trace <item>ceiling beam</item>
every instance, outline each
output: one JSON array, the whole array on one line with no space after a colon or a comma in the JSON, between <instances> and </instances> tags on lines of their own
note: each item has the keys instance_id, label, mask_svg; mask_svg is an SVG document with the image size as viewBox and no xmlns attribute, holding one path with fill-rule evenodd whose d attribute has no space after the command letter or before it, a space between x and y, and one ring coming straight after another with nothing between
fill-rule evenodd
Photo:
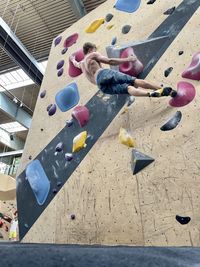
<instances>
[{"instance_id":1,"label":"ceiling beam","mask_svg":"<svg viewBox=\"0 0 200 267\"><path fill-rule=\"evenodd\" d=\"M0 153L0 158L5 157L17 155L21 155L23 152L23 150L16 150L18 151L13 151Z\"/></svg>"},{"instance_id":2,"label":"ceiling beam","mask_svg":"<svg viewBox=\"0 0 200 267\"><path fill-rule=\"evenodd\" d=\"M3 112L8 114L8 116L9 116L20 123L21 124L26 128L29 129L31 124L32 117L21 107L17 105L12 100L11 101L9 97L2 93L0 93L0 110L4 111Z\"/></svg>"},{"instance_id":3,"label":"ceiling beam","mask_svg":"<svg viewBox=\"0 0 200 267\"><path fill-rule=\"evenodd\" d=\"M77 18L78 19L79 19L86 15L87 13L87 12L84 5L82 0L68 0L69 3L74 13Z\"/></svg>"},{"instance_id":4,"label":"ceiling beam","mask_svg":"<svg viewBox=\"0 0 200 267\"><path fill-rule=\"evenodd\" d=\"M34 82L40 86L42 82L43 76L43 72L37 61L35 59L28 51L23 45L21 42L11 30L9 27L1 17L0 20L0 44L5 51L24 71Z\"/></svg>"}]
</instances>

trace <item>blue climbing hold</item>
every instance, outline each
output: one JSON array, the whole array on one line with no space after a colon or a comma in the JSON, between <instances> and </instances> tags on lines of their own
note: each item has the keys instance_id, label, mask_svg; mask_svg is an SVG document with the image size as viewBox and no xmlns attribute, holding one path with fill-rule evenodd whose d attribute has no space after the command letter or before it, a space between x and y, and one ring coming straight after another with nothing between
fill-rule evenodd
<instances>
[{"instance_id":1,"label":"blue climbing hold","mask_svg":"<svg viewBox=\"0 0 200 267\"><path fill-rule=\"evenodd\" d=\"M111 45L115 46L113 45L115 45L117 41L117 37L114 37L112 40Z\"/></svg>"},{"instance_id":2,"label":"blue climbing hold","mask_svg":"<svg viewBox=\"0 0 200 267\"><path fill-rule=\"evenodd\" d=\"M56 103L59 108L62 112L66 112L67 111L78 104L80 98L77 85L74 81L73 83L70 84L65 88L61 90L57 93L55 97Z\"/></svg>"},{"instance_id":3,"label":"blue climbing hold","mask_svg":"<svg viewBox=\"0 0 200 267\"><path fill-rule=\"evenodd\" d=\"M128 13L132 13L136 11L140 6L141 2L141 0L117 0L114 6L117 9L121 11L128 12Z\"/></svg>"},{"instance_id":4,"label":"blue climbing hold","mask_svg":"<svg viewBox=\"0 0 200 267\"><path fill-rule=\"evenodd\" d=\"M35 159L37 160L32 161L26 168L26 176L32 190L34 194L39 205L43 205L47 198L50 188L50 183L48 178L39 160Z\"/></svg>"}]
</instances>

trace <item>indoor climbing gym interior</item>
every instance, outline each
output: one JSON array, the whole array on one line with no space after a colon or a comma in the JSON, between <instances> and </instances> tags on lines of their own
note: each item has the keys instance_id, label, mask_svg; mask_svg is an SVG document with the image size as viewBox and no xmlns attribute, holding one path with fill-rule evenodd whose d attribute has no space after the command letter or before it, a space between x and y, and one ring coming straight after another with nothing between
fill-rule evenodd
<instances>
[{"instance_id":1,"label":"indoor climbing gym interior","mask_svg":"<svg viewBox=\"0 0 200 267\"><path fill-rule=\"evenodd\" d=\"M108 267L200 267L200 0L0 0L0 265L7 267L61 267Z\"/></svg>"}]
</instances>

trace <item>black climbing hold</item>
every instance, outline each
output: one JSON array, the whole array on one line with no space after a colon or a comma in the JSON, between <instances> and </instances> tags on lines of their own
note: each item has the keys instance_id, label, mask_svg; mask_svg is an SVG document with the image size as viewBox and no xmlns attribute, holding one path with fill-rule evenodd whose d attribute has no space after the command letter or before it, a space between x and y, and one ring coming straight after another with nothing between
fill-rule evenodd
<instances>
[{"instance_id":1,"label":"black climbing hold","mask_svg":"<svg viewBox=\"0 0 200 267\"><path fill-rule=\"evenodd\" d=\"M114 16L110 13L108 13L105 18L106 22L112 21L111 20L113 17Z\"/></svg>"},{"instance_id":2,"label":"black climbing hold","mask_svg":"<svg viewBox=\"0 0 200 267\"><path fill-rule=\"evenodd\" d=\"M173 68L174 67L170 67L164 71L164 76L167 77L168 77L171 72L172 72Z\"/></svg>"},{"instance_id":3,"label":"black climbing hold","mask_svg":"<svg viewBox=\"0 0 200 267\"><path fill-rule=\"evenodd\" d=\"M59 142L56 146L55 150L56 152L60 152L64 150L63 149L64 146L62 142Z\"/></svg>"},{"instance_id":4,"label":"black climbing hold","mask_svg":"<svg viewBox=\"0 0 200 267\"><path fill-rule=\"evenodd\" d=\"M72 221L73 220L75 219L75 215L73 213L71 216Z\"/></svg>"},{"instance_id":5,"label":"black climbing hold","mask_svg":"<svg viewBox=\"0 0 200 267\"><path fill-rule=\"evenodd\" d=\"M29 156L29 160L33 159L32 158L32 156Z\"/></svg>"},{"instance_id":6,"label":"black climbing hold","mask_svg":"<svg viewBox=\"0 0 200 267\"><path fill-rule=\"evenodd\" d=\"M114 37L112 40L111 45L115 45L117 41L117 37Z\"/></svg>"},{"instance_id":7,"label":"black climbing hold","mask_svg":"<svg viewBox=\"0 0 200 267\"><path fill-rule=\"evenodd\" d=\"M61 53L64 54L68 51L68 48L64 48Z\"/></svg>"},{"instance_id":8,"label":"black climbing hold","mask_svg":"<svg viewBox=\"0 0 200 267\"><path fill-rule=\"evenodd\" d=\"M175 11L176 7L173 7L167 10L162 14L166 15L170 15Z\"/></svg>"},{"instance_id":9,"label":"black climbing hold","mask_svg":"<svg viewBox=\"0 0 200 267\"><path fill-rule=\"evenodd\" d=\"M146 3L148 4L152 4L157 1L155 0L150 0Z\"/></svg>"},{"instance_id":10,"label":"black climbing hold","mask_svg":"<svg viewBox=\"0 0 200 267\"><path fill-rule=\"evenodd\" d=\"M181 55L185 52L183 51L179 51L179 53L177 54Z\"/></svg>"},{"instance_id":11,"label":"black climbing hold","mask_svg":"<svg viewBox=\"0 0 200 267\"><path fill-rule=\"evenodd\" d=\"M42 131L45 129L41 128L41 132Z\"/></svg>"},{"instance_id":12,"label":"black climbing hold","mask_svg":"<svg viewBox=\"0 0 200 267\"><path fill-rule=\"evenodd\" d=\"M67 153L65 154L65 158L67 161L71 161L73 158L73 154L69 153Z\"/></svg>"},{"instance_id":13,"label":"black climbing hold","mask_svg":"<svg viewBox=\"0 0 200 267\"><path fill-rule=\"evenodd\" d=\"M123 25L122 32L124 34L126 34L130 31L131 27L130 25L125 25L124 27Z\"/></svg>"},{"instance_id":14,"label":"black climbing hold","mask_svg":"<svg viewBox=\"0 0 200 267\"><path fill-rule=\"evenodd\" d=\"M189 217L184 217L177 215L176 214L176 219L180 224L185 225L183 224L188 224L190 222L191 218Z\"/></svg>"},{"instance_id":15,"label":"black climbing hold","mask_svg":"<svg viewBox=\"0 0 200 267\"><path fill-rule=\"evenodd\" d=\"M55 194L57 193L57 189L55 188L51 191Z\"/></svg>"},{"instance_id":16,"label":"black climbing hold","mask_svg":"<svg viewBox=\"0 0 200 267\"><path fill-rule=\"evenodd\" d=\"M162 131L168 131L173 129L177 127L177 126L181 120L182 116L182 113L179 111L177 111L174 116L163 125L160 129Z\"/></svg>"},{"instance_id":17,"label":"black climbing hold","mask_svg":"<svg viewBox=\"0 0 200 267\"><path fill-rule=\"evenodd\" d=\"M57 185L59 188L62 184L62 182L58 181L57 184Z\"/></svg>"},{"instance_id":18,"label":"black climbing hold","mask_svg":"<svg viewBox=\"0 0 200 267\"><path fill-rule=\"evenodd\" d=\"M132 168L133 174L135 174L139 172L154 161L154 159L142 153L141 152L134 149L132 151Z\"/></svg>"}]
</instances>

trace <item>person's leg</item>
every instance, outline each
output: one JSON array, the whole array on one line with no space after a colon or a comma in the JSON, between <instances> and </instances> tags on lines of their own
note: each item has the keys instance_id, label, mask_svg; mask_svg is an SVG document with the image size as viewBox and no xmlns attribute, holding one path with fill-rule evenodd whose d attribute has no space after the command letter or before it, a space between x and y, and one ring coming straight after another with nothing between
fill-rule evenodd
<instances>
[{"instance_id":1,"label":"person's leg","mask_svg":"<svg viewBox=\"0 0 200 267\"><path fill-rule=\"evenodd\" d=\"M138 88L139 87L146 89L151 89L156 90L161 89L161 85L157 85L147 81L140 79L135 79L134 84L133 83L134 87Z\"/></svg>"},{"instance_id":2,"label":"person's leg","mask_svg":"<svg viewBox=\"0 0 200 267\"><path fill-rule=\"evenodd\" d=\"M129 95L134 96L138 96L149 97L149 92L147 90L140 88L136 88L132 86L128 86L128 91Z\"/></svg>"}]
</instances>

